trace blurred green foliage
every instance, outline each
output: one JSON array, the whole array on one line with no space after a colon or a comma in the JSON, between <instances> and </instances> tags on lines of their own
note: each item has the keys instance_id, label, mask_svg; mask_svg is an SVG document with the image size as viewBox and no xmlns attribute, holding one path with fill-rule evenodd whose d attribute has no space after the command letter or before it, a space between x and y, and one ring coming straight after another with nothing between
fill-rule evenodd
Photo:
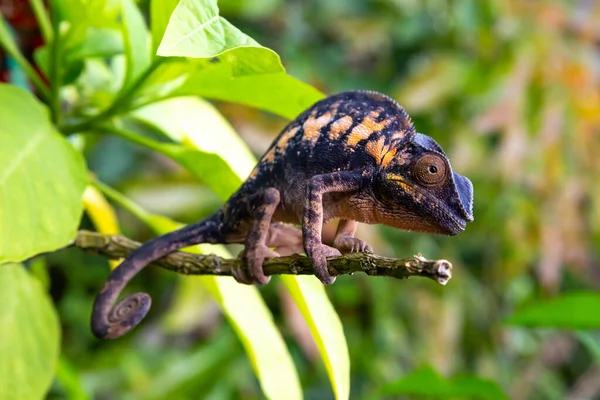
<instances>
[{"instance_id":1,"label":"blurred green foliage","mask_svg":"<svg viewBox=\"0 0 600 400\"><path fill-rule=\"evenodd\" d=\"M475 220L462 235L450 238L403 232L377 227L361 227L359 234L373 245L377 253L400 257L420 252L429 258L446 258L454 263L454 279L444 288L423 280L395 281L358 275L341 277L327 291L343 325L351 362L351 398L402 398L403 394L473 398L472 387L501 391L511 399L591 399L600 397L599 338L596 302L561 301L565 292L597 292L600 287L600 157L600 33L600 6L593 1L441 0L302 0L220 0L221 14L241 31L279 54L288 73L328 94L347 89L374 89L390 94L408 110L418 130L433 137L447 150L456 170L473 180L475 191ZM251 399L263 397L245 350L213 300L186 279L153 268L140 275L131 288L150 292L154 300L153 313L135 332L116 342L97 342L87 330L92 299L106 276L108 263L102 258L67 249L29 261L33 273L47 282L62 324L62 353L48 398ZM157 67L152 83L167 96L192 95L210 98L257 156L263 151L287 121L249 106L292 118L297 107L319 93L279 72L271 71L258 80L231 80L232 68L210 75L195 62L183 61ZM222 201L190 172L160 154L113 136L89 137L82 146L90 171L151 212L190 222L211 213ZM121 63L107 64L87 58L101 36L105 45L97 56L104 58L125 52L135 61L135 45L94 30L66 47L73 67L61 72L48 70L48 74L73 85L61 95L81 108L73 111L102 110L115 99L117 88L111 77L126 74ZM334 395L310 332L278 278L260 290L291 352L307 399L329 399ZM119 223L124 234L143 241L154 234L122 207L117 207ZM148 140L163 140L155 126L134 126ZM132 104L155 101L144 87ZM184 84L171 88L169 81L191 71ZM99 26L101 13L94 12L91 1L87 12ZM545 327L540 329L505 324L514 315L512 322ZM305 93L299 100L273 92ZM42 67L52 52L38 51ZM140 5L146 16L152 5L144 0ZM429 392L414 390L414 385L434 388ZM81 226L93 226L86 213ZM583 298L595 300L597 295L587 293ZM597 329L573 333L582 327Z\"/></svg>"}]
</instances>

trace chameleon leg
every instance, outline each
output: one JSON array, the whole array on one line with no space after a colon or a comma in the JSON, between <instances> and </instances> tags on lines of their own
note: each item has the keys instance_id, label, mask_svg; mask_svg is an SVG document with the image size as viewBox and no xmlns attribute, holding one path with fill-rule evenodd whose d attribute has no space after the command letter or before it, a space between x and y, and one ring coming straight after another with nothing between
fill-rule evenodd
<instances>
[{"instance_id":1,"label":"chameleon leg","mask_svg":"<svg viewBox=\"0 0 600 400\"><path fill-rule=\"evenodd\" d=\"M335 281L335 277L331 276L328 271L326 258L332 256L338 256L342 254L339 251L322 243L323 209L323 205L322 200L325 193L354 191L359 189L363 178L360 172L352 171L343 171L327 174L317 175L311 178L308 184L305 201L302 231L303 233L305 251L315 269L315 275L325 284L330 284Z\"/></svg>"},{"instance_id":2,"label":"chameleon leg","mask_svg":"<svg viewBox=\"0 0 600 400\"><path fill-rule=\"evenodd\" d=\"M361 239L354 237L358 223L357 221L353 220L342 219L339 223L333 245L337 249L342 253L363 252L374 252L371 246Z\"/></svg>"},{"instance_id":3,"label":"chameleon leg","mask_svg":"<svg viewBox=\"0 0 600 400\"><path fill-rule=\"evenodd\" d=\"M233 271L233 276L238 282L246 284L267 284L271 279L264 274L262 266L265 259L279 256L279 254L269 248L266 244L267 238L271 224L271 219L279 203L280 199L279 191L274 188L268 188L261 194L257 200L257 204L253 209L253 219L245 241L245 249L242 256L242 260L246 265L247 274L243 268Z\"/></svg>"}]
</instances>

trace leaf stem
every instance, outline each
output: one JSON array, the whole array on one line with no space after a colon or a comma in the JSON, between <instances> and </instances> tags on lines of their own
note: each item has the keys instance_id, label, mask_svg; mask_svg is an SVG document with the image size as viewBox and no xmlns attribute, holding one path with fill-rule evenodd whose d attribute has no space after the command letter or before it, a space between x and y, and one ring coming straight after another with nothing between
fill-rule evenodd
<instances>
[{"instance_id":1,"label":"leaf stem","mask_svg":"<svg viewBox=\"0 0 600 400\"><path fill-rule=\"evenodd\" d=\"M59 30L60 20L56 6L53 9L51 22L54 39L50 44L49 80L51 89L49 103L53 124L59 125L61 118L60 89L61 89L60 64L60 47L61 43Z\"/></svg>"},{"instance_id":2,"label":"leaf stem","mask_svg":"<svg viewBox=\"0 0 600 400\"><path fill-rule=\"evenodd\" d=\"M51 43L54 38L52 24L46 9L42 0L29 0L37 21L39 25L45 43Z\"/></svg>"},{"instance_id":3,"label":"leaf stem","mask_svg":"<svg viewBox=\"0 0 600 400\"><path fill-rule=\"evenodd\" d=\"M84 131L91 130L100 122L104 122L119 113L129 111L130 102L138 90L144 85L146 81L159 66L164 62L164 58L156 58L153 62L144 72L129 88L121 90L112 104L107 108L99 113L80 123L76 124L63 126L60 130L65 135Z\"/></svg>"},{"instance_id":4,"label":"leaf stem","mask_svg":"<svg viewBox=\"0 0 600 400\"><path fill-rule=\"evenodd\" d=\"M142 221L146 221L151 217L148 213L131 200L113 188L97 180L95 180L91 183L99 190L108 198L116 203L134 215Z\"/></svg>"},{"instance_id":5,"label":"leaf stem","mask_svg":"<svg viewBox=\"0 0 600 400\"><path fill-rule=\"evenodd\" d=\"M164 154L170 154L164 146L165 144L153 140L119 127L104 125L95 127L95 131L103 132L117 136L154 151Z\"/></svg>"}]
</instances>

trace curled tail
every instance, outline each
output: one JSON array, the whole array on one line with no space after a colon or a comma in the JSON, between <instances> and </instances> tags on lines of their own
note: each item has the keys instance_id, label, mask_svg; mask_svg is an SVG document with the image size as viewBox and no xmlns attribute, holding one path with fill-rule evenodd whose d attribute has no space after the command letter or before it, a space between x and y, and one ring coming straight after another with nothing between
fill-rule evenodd
<instances>
[{"instance_id":1,"label":"curled tail","mask_svg":"<svg viewBox=\"0 0 600 400\"><path fill-rule=\"evenodd\" d=\"M91 321L91 328L94 335L102 339L113 339L122 336L138 324L145 316L150 309L151 297L146 293L139 292L128 296L115 305L116 300L129 281L139 272L150 263L182 248L201 243L216 243L220 242L219 212L197 223L186 226L180 229L152 239L130 254L110 275L102 289L95 299Z\"/></svg>"}]
</instances>

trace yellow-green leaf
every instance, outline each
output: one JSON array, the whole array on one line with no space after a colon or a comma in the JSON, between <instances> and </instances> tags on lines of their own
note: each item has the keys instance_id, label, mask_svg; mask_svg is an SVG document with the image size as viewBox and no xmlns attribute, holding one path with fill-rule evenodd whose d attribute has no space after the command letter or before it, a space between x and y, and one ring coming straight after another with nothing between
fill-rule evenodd
<instances>
[{"instance_id":1,"label":"yellow-green leaf","mask_svg":"<svg viewBox=\"0 0 600 400\"><path fill-rule=\"evenodd\" d=\"M304 276L282 275L281 279L299 308L309 327L324 362L337 400L349 399L350 383L350 361L346 341L341 322L326 294L324 285L313 276Z\"/></svg>"},{"instance_id":2,"label":"yellow-green leaf","mask_svg":"<svg viewBox=\"0 0 600 400\"><path fill-rule=\"evenodd\" d=\"M173 140L183 145L188 149L198 149L205 153L217 154L231 169L240 180L235 180L235 187L231 187L228 192L224 193L223 200L236 190L254 166L256 162L254 156L225 118L210 103L196 97L180 97L149 105L133 113L136 118L152 125ZM223 180L215 181L214 186L222 185ZM205 164L207 160L199 159L197 163ZM208 166L214 169L214 164Z\"/></svg>"},{"instance_id":3,"label":"yellow-green leaf","mask_svg":"<svg viewBox=\"0 0 600 400\"><path fill-rule=\"evenodd\" d=\"M119 227L117 218L114 209L97 188L91 185L88 185L83 196L84 209L98 232L106 234L119 234ZM109 260L109 264L112 270L120 264L120 260Z\"/></svg>"}]
</instances>

